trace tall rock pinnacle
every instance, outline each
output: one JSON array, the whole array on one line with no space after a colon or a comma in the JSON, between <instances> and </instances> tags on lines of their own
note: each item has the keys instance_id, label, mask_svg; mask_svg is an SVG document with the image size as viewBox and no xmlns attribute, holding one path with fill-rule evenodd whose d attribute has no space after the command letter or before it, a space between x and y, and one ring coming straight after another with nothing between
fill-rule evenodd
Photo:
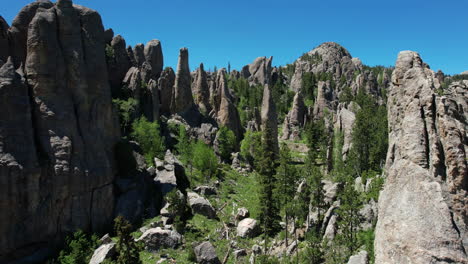
<instances>
[{"instance_id":1,"label":"tall rock pinnacle","mask_svg":"<svg viewBox=\"0 0 468 264\"><path fill-rule=\"evenodd\" d=\"M189 67L189 56L187 48L181 48L180 51L175 82L174 87L173 101L171 107L172 113L183 113L190 109L194 105L191 87L191 77Z\"/></svg>"}]
</instances>

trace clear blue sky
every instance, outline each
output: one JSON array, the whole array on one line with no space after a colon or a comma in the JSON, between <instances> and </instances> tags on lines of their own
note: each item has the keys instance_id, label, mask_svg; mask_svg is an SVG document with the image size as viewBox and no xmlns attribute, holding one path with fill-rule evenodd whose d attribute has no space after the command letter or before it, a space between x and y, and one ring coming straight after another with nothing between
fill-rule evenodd
<instances>
[{"instance_id":1,"label":"clear blue sky","mask_svg":"<svg viewBox=\"0 0 468 264\"><path fill-rule=\"evenodd\" d=\"M228 1L220 0L74 0L75 4L84 5L99 11L106 27L112 27L115 33L123 35L128 44L132 45L155 38L162 41L165 65L174 67L177 63L178 49L185 46L189 48L191 70L195 69L200 62L204 62L205 68L226 67L229 60L233 68L238 69L260 56L274 56L273 65L282 65L292 62L303 53L326 41L335 41L347 48L354 57L359 57L367 65L394 65L398 52L402 50L417 50L433 70L441 69L448 74L454 74L468 70L468 1L464 0L393 0L389 1L373 0L341 0L337 1L325 0L248 0ZM33 0L2 0L0 14L10 23L20 8Z\"/></svg>"}]
</instances>

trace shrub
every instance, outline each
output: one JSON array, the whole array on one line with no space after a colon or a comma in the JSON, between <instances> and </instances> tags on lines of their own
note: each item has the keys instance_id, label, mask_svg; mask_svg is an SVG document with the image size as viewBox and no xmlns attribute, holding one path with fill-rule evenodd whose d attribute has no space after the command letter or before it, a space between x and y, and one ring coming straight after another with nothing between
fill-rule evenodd
<instances>
[{"instance_id":1,"label":"shrub","mask_svg":"<svg viewBox=\"0 0 468 264\"><path fill-rule=\"evenodd\" d=\"M129 100L113 99L113 103L116 108L118 109L120 122L121 130L123 134L127 134L128 133L130 129L130 125L136 113L136 107L138 103L138 101L132 98L127 99Z\"/></svg>"},{"instance_id":2,"label":"shrub","mask_svg":"<svg viewBox=\"0 0 468 264\"><path fill-rule=\"evenodd\" d=\"M163 158L166 150L164 143L164 138L160 135L159 124L156 122L149 122L144 116L139 119L135 120L132 126L133 129L132 136L140 145L144 153L145 159L148 165L153 164L154 157Z\"/></svg>"},{"instance_id":3,"label":"shrub","mask_svg":"<svg viewBox=\"0 0 468 264\"><path fill-rule=\"evenodd\" d=\"M218 150L220 157L224 160L230 160L231 156L231 153L234 152L236 144L236 137L233 131L232 131L226 127L221 127L218 132L217 135L218 146Z\"/></svg>"},{"instance_id":4,"label":"shrub","mask_svg":"<svg viewBox=\"0 0 468 264\"><path fill-rule=\"evenodd\" d=\"M241 156L247 161L251 164L253 164L256 156L257 156L260 147L261 139L261 132L257 132L247 131L244 138L241 143L240 152Z\"/></svg>"},{"instance_id":5,"label":"shrub","mask_svg":"<svg viewBox=\"0 0 468 264\"><path fill-rule=\"evenodd\" d=\"M213 150L208 146L199 140L198 142L194 144L193 149L193 166L201 172L205 176L206 182L211 178L216 175L218 167L218 161L216 156Z\"/></svg>"},{"instance_id":6,"label":"shrub","mask_svg":"<svg viewBox=\"0 0 468 264\"><path fill-rule=\"evenodd\" d=\"M65 264L88 264L90 260L95 248L99 245L99 241L96 235L89 236L83 232L84 231L79 230L72 235L66 238L66 244L64 249L60 253L58 259L58 263Z\"/></svg>"},{"instance_id":7,"label":"shrub","mask_svg":"<svg viewBox=\"0 0 468 264\"><path fill-rule=\"evenodd\" d=\"M118 264L138 264L142 263L139 256L139 252L142 250L142 246L136 242L131 234L132 230L132 225L126 220L122 216L118 216L115 220L115 231L118 237L118 241L116 245L116 250L118 254L116 262Z\"/></svg>"}]
</instances>

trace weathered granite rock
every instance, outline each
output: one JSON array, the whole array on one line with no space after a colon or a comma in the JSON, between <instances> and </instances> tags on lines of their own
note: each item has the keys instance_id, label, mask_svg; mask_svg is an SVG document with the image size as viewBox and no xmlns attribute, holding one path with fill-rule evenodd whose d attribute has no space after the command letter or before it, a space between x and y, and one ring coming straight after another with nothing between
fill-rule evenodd
<instances>
[{"instance_id":1,"label":"weathered granite rock","mask_svg":"<svg viewBox=\"0 0 468 264\"><path fill-rule=\"evenodd\" d=\"M440 85L433 71L425 64L416 52L404 51L399 54L388 95L389 147L386 166L387 178L379 199L378 218L376 229L375 245L376 263L468 263L466 252L467 244L467 209L468 169L466 160L467 138L466 126L468 117L466 86L460 89L452 87L445 96L438 96L436 92Z\"/></svg>"},{"instance_id":2,"label":"weathered granite rock","mask_svg":"<svg viewBox=\"0 0 468 264\"><path fill-rule=\"evenodd\" d=\"M319 118L324 116L325 111L330 110L330 104L333 100L333 95L330 82L329 81L325 82L321 80L318 84L317 93L317 97L315 101L313 115L314 118Z\"/></svg>"},{"instance_id":3,"label":"weathered granite rock","mask_svg":"<svg viewBox=\"0 0 468 264\"><path fill-rule=\"evenodd\" d=\"M266 57L260 57L256 59L255 60L252 64L248 65L248 68L243 69L244 73L243 74L244 78L248 78L250 84L254 85L257 84L263 85L268 84L270 83L270 79L272 70L272 61L273 57L268 58Z\"/></svg>"},{"instance_id":4,"label":"weathered granite rock","mask_svg":"<svg viewBox=\"0 0 468 264\"><path fill-rule=\"evenodd\" d=\"M307 109L304 103L303 97L301 92L297 92L294 98L293 105L291 109L285 119L283 126L283 131L282 140L299 140L300 128L304 128L306 117Z\"/></svg>"},{"instance_id":5,"label":"weathered granite rock","mask_svg":"<svg viewBox=\"0 0 468 264\"><path fill-rule=\"evenodd\" d=\"M0 60L4 62L6 62L9 56L9 43L8 32L9 26L2 16L0 16Z\"/></svg>"},{"instance_id":6,"label":"weathered granite rock","mask_svg":"<svg viewBox=\"0 0 468 264\"><path fill-rule=\"evenodd\" d=\"M201 185L203 186L197 186L194 190L195 192L200 193L200 194L205 196L216 195L217 193L217 189L215 187L211 186Z\"/></svg>"},{"instance_id":7,"label":"weathered granite rock","mask_svg":"<svg viewBox=\"0 0 468 264\"><path fill-rule=\"evenodd\" d=\"M28 32L28 28L30 23L35 16L36 12L39 8L46 9L52 8L54 5L51 1L45 0L39 0L25 6L21 10L18 14L13 21L11 26L8 31L10 39L10 47L9 51L14 63L16 69L22 62L24 66L26 58L27 50Z\"/></svg>"},{"instance_id":8,"label":"weathered granite rock","mask_svg":"<svg viewBox=\"0 0 468 264\"><path fill-rule=\"evenodd\" d=\"M185 174L185 170L181 162L168 150L167 150L164 161L164 167L158 167L154 180L159 189L160 192L163 196L171 191L175 188L184 191L190 184L186 175Z\"/></svg>"},{"instance_id":9,"label":"weathered granite rock","mask_svg":"<svg viewBox=\"0 0 468 264\"><path fill-rule=\"evenodd\" d=\"M368 255L367 251L362 250L356 255L354 255L350 257L348 262L346 263L349 264L367 264L368 262Z\"/></svg>"},{"instance_id":10,"label":"weathered granite rock","mask_svg":"<svg viewBox=\"0 0 468 264\"><path fill-rule=\"evenodd\" d=\"M243 208L238 208L237 212L235 216L235 220L238 221L240 221L244 219L249 217L250 215L249 210L247 208L241 207Z\"/></svg>"},{"instance_id":11,"label":"weathered granite rock","mask_svg":"<svg viewBox=\"0 0 468 264\"><path fill-rule=\"evenodd\" d=\"M110 29L106 29L104 33L104 40L106 45L110 45L112 40L113 40L114 36L114 32L112 28L108 28Z\"/></svg>"},{"instance_id":12,"label":"weathered granite rock","mask_svg":"<svg viewBox=\"0 0 468 264\"><path fill-rule=\"evenodd\" d=\"M216 254L216 250L210 242L203 242L194 248L194 252L196 256L197 262L197 263L204 264L219 264L221 263L219 259Z\"/></svg>"},{"instance_id":13,"label":"weathered granite rock","mask_svg":"<svg viewBox=\"0 0 468 264\"><path fill-rule=\"evenodd\" d=\"M144 63L146 59L145 58L144 48L145 48L144 44L140 43L136 45L135 46L133 49L134 60L136 64L132 66L139 67Z\"/></svg>"},{"instance_id":14,"label":"weathered granite rock","mask_svg":"<svg viewBox=\"0 0 468 264\"><path fill-rule=\"evenodd\" d=\"M112 258L116 253L115 247L115 243L108 243L102 245L95 250L93 254L89 263L90 264L99 264L103 262L104 262L104 260Z\"/></svg>"},{"instance_id":15,"label":"weathered granite rock","mask_svg":"<svg viewBox=\"0 0 468 264\"><path fill-rule=\"evenodd\" d=\"M192 87L195 98L194 97L195 102L198 106L199 107L201 112L207 114L211 112L212 108L210 104L210 93L207 79L207 75L204 69L204 68L203 64L200 64L200 66L197 70L194 80L194 86Z\"/></svg>"},{"instance_id":16,"label":"weathered granite rock","mask_svg":"<svg viewBox=\"0 0 468 264\"><path fill-rule=\"evenodd\" d=\"M356 117L355 111L360 107L354 103L347 106L338 106L337 119L335 126L336 129L343 133L343 147L341 151L342 155L345 160L348 155L352 145L352 132L354 124Z\"/></svg>"},{"instance_id":17,"label":"weathered granite rock","mask_svg":"<svg viewBox=\"0 0 468 264\"><path fill-rule=\"evenodd\" d=\"M262 107L261 112L261 125L262 131L267 131L271 135L269 139L272 142L268 142L272 147L275 154L279 154L278 135L278 127L276 107L273 98L271 90L269 85L265 85L263 93Z\"/></svg>"},{"instance_id":18,"label":"weathered granite rock","mask_svg":"<svg viewBox=\"0 0 468 264\"><path fill-rule=\"evenodd\" d=\"M108 53L113 56L107 58L109 77L110 84L114 91L119 89L121 85L124 78L129 70L131 66L131 62L126 50L126 44L125 39L120 35L116 35L112 40L110 44L110 49Z\"/></svg>"},{"instance_id":19,"label":"weathered granite rock","mask_svg":"<svg viewBox=\"0 0 468 264\"><path fill-rule=\"evenodd\" d=\"M171 113L184 113L188 111L194 104L191 87L191 77L189 67L189 56L187 47L180 50L179 58L174 86L173 95L173 100L171 106Z\"/></svg>"},{"instance_id":20,"label":"weathered granite rock","mask_svg":"<svg viewBox=\"0 0 468 264\"><path fill-rule=\"evenodd\" d=\"M226 75L226 71L224 68L219 70L216 81L217 84L218 102L217 122L222 126L225 126L233 131L237 138L240 139L243 130L241 124L239 114L237 109L233 102L233 98L228 88L227 83Z\"/></svg>"},{"instance_id":21,"label":"weathered granite rock","mask_svg":"<svg viewBox=\"0 0 468 264\"><path fill-rule=\"evenodd\" d=\"M251 218L246 218L244 219L238 223L237 230L237 234L239 237L246 238L250 238L254 237L258 235L260 231L260 228L256 220Z\"/></svg>"},{"instance_id":22,"label":"weathered granite rock","mask_svg":"<svg viewBox=\"0 0 468 264\"><path fill-rule=\"evenodd\" d=\"M147 62L151 67L151 73L150 78L156 80L158 80L163 69L163 65L164 63L161 42L158 40L151 40L145 45L144 50L144 54L145 62Z\"/></svg>"},{"instance_id":23,"label":"weathered granite rock","mask_svg":"<svg viewBox=\"0 0 468 264\"><path fill-rule=\"evenodd\" d=\"M159 227L155 227L157 228L152 228L143 233L136 241L142 241L145 247L149 251L156 251L160 249L169 248L176 249L182 242L182 236L176 231L163 229Z\"/></svg>"},{"instance_id":24,"label":"weathered granite rock","mask_svg":"<svg viewBox=\"0 0 468 264\"><path fill-rule=\"evenodd\" d=\"M170 114L171 112L171 107L173 99L173 89L175 81L175 74L172 68L168 67L162 72L161 76L158 81L158 85L160 93L160 113L163 114Z\"/></svg>"},{"instance_id":25,"label":"weathered granite rock","mask_svg":"<svg viewBox=\"0 0 468 264\"><path fill-rule=\"evenodd\" d=\"M0 215L0 262L27 255L39 249L52 246L66 234L78 229L99 231L108 226L113 217L114 201L113 183L116 172L114 160L114 147L120 135L112 107L105 55L104 31L99 13L81 6L73 6L71 1L58 1L55 5L48 1L37 1L25 7L16 18L10 31L15 58L24 65L29 91L14 72L14 68L11 62L2 66L0 92L5 100L2 104L0 127L0 211L9 213Z\"/></svg>"},{"instance_id":26,"label":"weathered granite rock","mask_svg":"<svg viewBox=\"0 0 468 264\"><path fill-rule=\"evenodd\" d=\"M194 214L200 214L206 216L206 217L211 219L216 217L216 211L208 200L193 192L189 192L187 193L188 199L188 203Z\"/></svg>"}]
</instances>

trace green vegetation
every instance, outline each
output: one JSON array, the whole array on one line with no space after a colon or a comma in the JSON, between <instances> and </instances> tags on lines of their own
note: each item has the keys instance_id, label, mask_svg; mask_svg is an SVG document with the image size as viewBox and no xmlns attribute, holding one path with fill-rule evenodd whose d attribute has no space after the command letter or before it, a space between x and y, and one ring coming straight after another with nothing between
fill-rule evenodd
<instances>
[{"instance_id":1,"label":"green vegetation","mask_svg":"<svg viewBox=\"0 0 468 264\"><path fill-rule=\"evenodd\" d=\"M244 138L241 143L240 152L241 156L248 162L253 165L255 157L257 157L260 150L261 140L261 132L246 131Z\"/></svg>"},{"instance_id":2,"label":"green vegetation","mask_svg":"<svg viewBox=\"0 0 468 264\"><path fill-rule=\"evenodd\" d=\"M117 258L115 264L127 264L131 263L134 264L138 264L142 263L140 259L140 255L139 253L142 249L142 245L135 241L131 234L132 230L132 225L126 220L122 216L118 216L115 220L115 231L118 237L116 245Z\"/></svg>"},{"instance_id":3,"label":"green vegetation","mask_svg":"<svg viewBox=\"0 0 468 264\"><path fill-rule=\"evenodd\" d=\"M160 134L159 124L156 122L150 122L144 117L142 117L136 120L135 120L132 126L133 130L131 135L140 145L144 153L145 159L148 165L153 165L155 156L162 159L164 156L166 149L164 142L164 138Z\"/></svg>"},{"instance_id":4,"label":"green vegetation","mask_svg":"<svg viewBox=\"0 0 468 264\"><path fill-rule=\"evenodd\" d=\"M119 113L119 117L122 134L127 135L131 129L130 124L131 126L132 121L135 117L136 113L136 108L139 102L132 98L130 98L126 100L118 99L113 99L113 103L116 108L117 108Z\"/></svg>"},{"instance_id":5,"label":"green vegetation","mask_svg":"<svg viewBox=\"0 0 468 264\"><path fill-rule=\"evenodd\" d=\"M219 130L217 134L218 150L220 156L223 160L228 161L231 159L231 153L235 151L237 140L235 135L233 131L228 128L223 126Z\"/></svg>"},{"instance_id":6,"label":"green vegetation","mask_svg":"<svg viewBox=\"0 0 468 264\"><path fill-rule=\"evenodd\" d=\"M200 171L206 183L208 183L213 177L217 175L218 167L218 160L212 148L211 148L204 143L198 140L193 146L193 166Z\"/></svg>"},{"instance_id":7,"label":"green vegetation","mask_svg":"<svg viewBox=\"0 0 468 264\"><path fill-rule=\"evenodd\" d=\"M59 257L55 260L50 261L50 263L65 264L88 264L90 260L95 248L99 245L99 238L95 235L90 236L78 229L73 235L67 237L65 242L65 246L63 250L59 252Z\"/></svg>"}]
</instances>

